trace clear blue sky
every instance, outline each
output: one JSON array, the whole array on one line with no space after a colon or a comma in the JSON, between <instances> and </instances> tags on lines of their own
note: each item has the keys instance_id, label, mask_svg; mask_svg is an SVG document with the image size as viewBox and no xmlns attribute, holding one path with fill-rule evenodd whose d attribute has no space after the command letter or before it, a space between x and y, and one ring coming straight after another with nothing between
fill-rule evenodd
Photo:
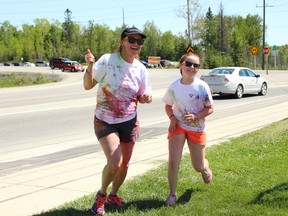
<instances>
[{"instance_id":1,"label":"clear blue sky","mask_svg":"<svg viewBox=\"0 0 288 216\"><path fill-rule=\"evenodd\" d=\"M182 6L187 4L187 0L145 0L141 1L135 0L60 0L0 0L1 9L0 18L0 22L9 21L14 26L21 27L22 24L34 24L33 20L37 18L46 18L51 22L54 20L64 21L64 11L68 8L72 13L73 20L79 24L87 25L88 20L94 20L94 23L106 24L113 30L117 27L121 27L123 23L123 10L125 24L132 26L133 25L141 29L147 21L154 22L157 27L163 32L171 30L173 34L184 33L187 28L187 21L177 16L176 10ZM265 0L266 6L266 24L267 28L266 35L266 42L270 45L283 45L288 44L288 0ZM239 15L244 17L249 14L263 16L263 0L198 0L201 6L201 10L204 16L210 6L214 14L219 13L219 6L222 1L224 8L224 15Z\"/></svg>"}]
</instances>

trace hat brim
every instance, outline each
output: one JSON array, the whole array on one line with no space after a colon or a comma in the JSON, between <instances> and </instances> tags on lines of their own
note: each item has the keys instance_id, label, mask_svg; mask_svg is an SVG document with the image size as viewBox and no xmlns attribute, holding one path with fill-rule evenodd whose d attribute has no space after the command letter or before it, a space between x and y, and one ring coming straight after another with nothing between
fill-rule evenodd
<instances>
[{"instance_id":1,"label":"hat brim","mask_svg":"<svg viewBox=\"0 0 288 216\"><path fill-rule=\"evenodd\" d=\"M134 34L139 35L144 39L147 38L145 37L147 36L138 32L131 32L126 35L136 35Z\"/></svg>"},{"instance_id":2,"label":"hat brim","mask_svg":"<svg viewBox=\"0 0 288 216\"><path fill-rule=\"evenodd\" d=\"M130 35L140 35L142 38L143 39L147 38L145 37L147 36L138 32L128 32L130 33L126 33L124 37L122 39L127 36Z\"/></svg>"}]
</instances>

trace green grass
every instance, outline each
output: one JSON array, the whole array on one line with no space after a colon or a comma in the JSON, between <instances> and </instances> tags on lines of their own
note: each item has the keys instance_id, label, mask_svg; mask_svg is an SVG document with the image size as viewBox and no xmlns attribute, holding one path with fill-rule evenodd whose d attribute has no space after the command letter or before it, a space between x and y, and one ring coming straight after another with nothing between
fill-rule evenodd
<instances>
[{"instance_id":1,"label":"green grass","mask_svg":"<svg viewBox=\"0 0 288 216\"><path fill-rule=\"evenodd\" d=\"M57 76L47 75L39 73L18 73L15 72L11 73L6 73L0 74L0 88L15 87L23 86L36 85L48 83L58 82L61 79Z\"/></svg>"},{"instance_id":2,"label":"green grass","mask_svg":"<svg viewBox=\"0 0 288 216\"><path fill-rule=\"evenodd\" d=\"M276 215L274 216L288 215L288 128L288 119L272 124L264 128L230 140L219 145L211 147L207 149L207 156L214 174L213 180L211 184L204 184L199 173L196 172L192 169L189 157L186 154L182 161L179 173L179 182L177 191L179 198L177 205L173 207L164 206L164 202L168 192L167 177L167 162L141 176L138 176L124 183L119 193L120 196L125 198L126 208L119 212L112 208L106 208L106 215L117 215L140 216L144 215L155 216L185 215L189 216L197 215L201 216L220 215L252 215ZM90 208L92 204L94 193L79 199L38 215L45 216L85 216L92 215Z\"/></svg>"}]
</instances>

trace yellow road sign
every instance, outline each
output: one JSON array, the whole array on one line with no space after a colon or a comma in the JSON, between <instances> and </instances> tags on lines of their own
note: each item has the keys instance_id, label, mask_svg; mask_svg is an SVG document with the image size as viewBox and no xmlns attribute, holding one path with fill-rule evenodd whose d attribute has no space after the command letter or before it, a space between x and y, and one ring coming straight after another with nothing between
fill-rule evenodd
<instances>
[{"instance_id":1,"label":"yellow road sign","mask_svg":"<svg viewBox=\"0 0 288 216\"><path fill-rule=\"evenodd\" d=\"M186 53L190 54L194 53L194 49L190 46L189 45L186 49Z\"/></svg>"},{"instance_id":2,"label":"yellow road sign","mask_svg":"<svg viewBox=\"0 0 288 216\"><path fill-rule=\"evenodd\" d=\"M260 50L255 44L250 47L250 51L252 55L257 55L259 52Z\"/></svg>"}]
</instances>

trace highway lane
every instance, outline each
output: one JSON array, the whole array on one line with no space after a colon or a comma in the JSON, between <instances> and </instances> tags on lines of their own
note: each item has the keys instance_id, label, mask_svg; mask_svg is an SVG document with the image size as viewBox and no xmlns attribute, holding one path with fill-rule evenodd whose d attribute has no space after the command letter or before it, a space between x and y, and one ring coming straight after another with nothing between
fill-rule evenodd
<instances>
[{"instance_id":1,"label":"highway lane","mask_svg":"<svg viewBox=\"0 0 288 216\"><path fill-rule=\"evenodd\" d=\"M96 90L85 91L82 86L82 79L83 73L64 73L59 70L54 70L53 75L64 75L65 79L58 83L38 86L0 89L0 162L1 166L0 175L47 164L87 154L100 149L93 131L93 115L96 97L95 99ZM248 95L239 100L232 97L214 97L215 107L215 112L207 118L207 122L226 116L257 109L285 101L288 99L288 71L276 71L270 72L268 76L264 71L258 71L261 75L268 79L269 85L268 90L268 94L264 96ZM175 69L155 69L149 71L150 76L153 89L153 104L139 104L138 111L141 126L141 131L140 138L144 139L166 133L168 121L164 111L164 105L161 99L169 83L180 76L179 71ZM51 74L51 70L47 68L32 68L33 72L39 72ZM198 76L208 71L200 70Z\"/></svg>"}]
</instances>

